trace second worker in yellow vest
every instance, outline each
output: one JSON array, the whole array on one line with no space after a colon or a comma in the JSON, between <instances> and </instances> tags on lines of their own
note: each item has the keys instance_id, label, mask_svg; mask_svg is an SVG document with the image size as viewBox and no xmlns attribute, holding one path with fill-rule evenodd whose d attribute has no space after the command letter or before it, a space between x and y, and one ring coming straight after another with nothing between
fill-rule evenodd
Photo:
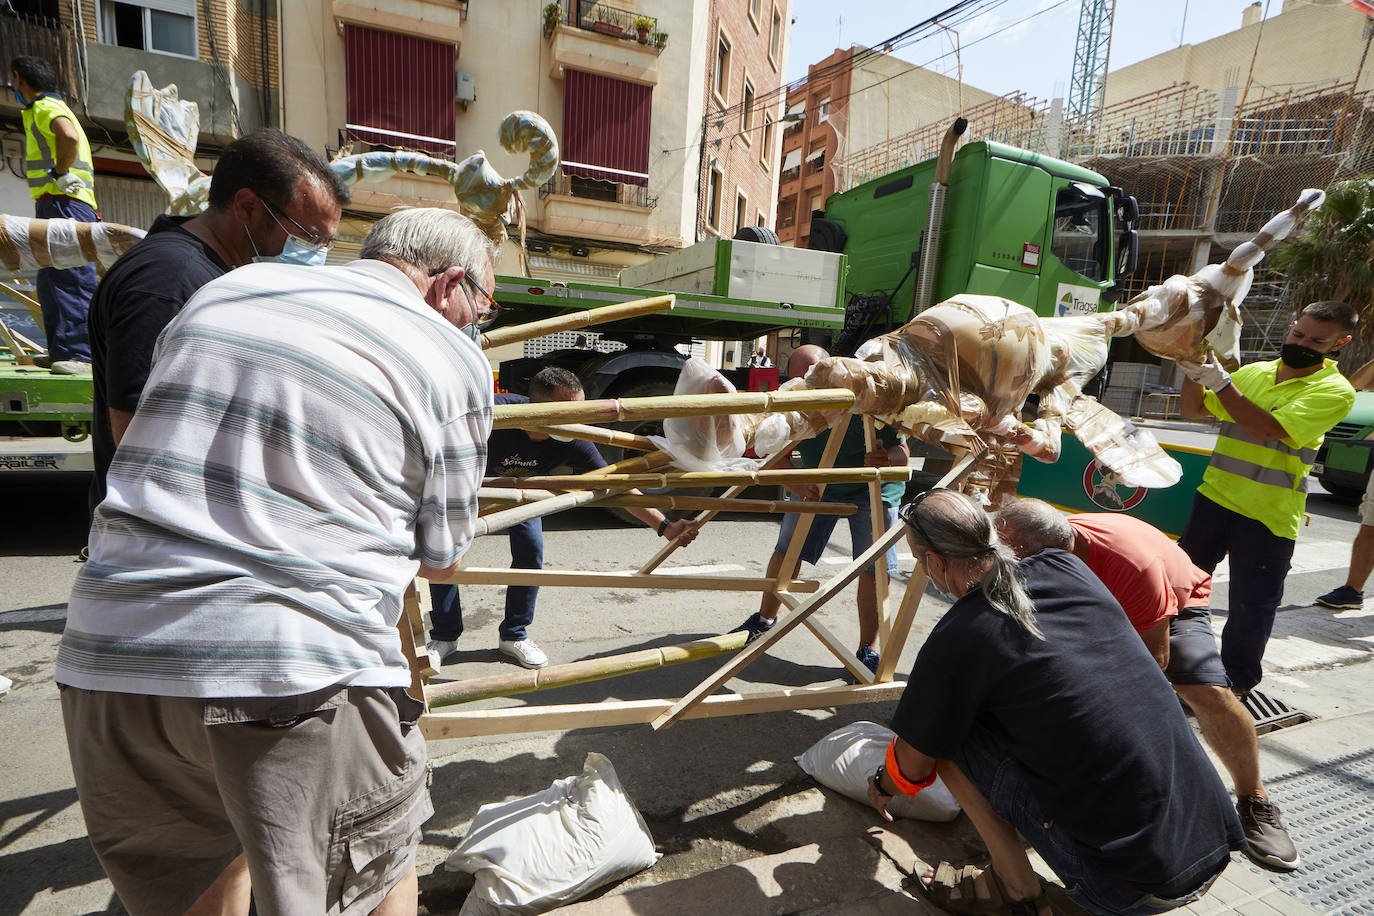
<instances>
[{"instance_id":1,"label":"second worker in yellow vest","mask_svg":"<svg viewBox=\"0 0 1374 916\"><path fill-rule=\"evenodd\" d=\"M1214 451L1179 544L1198 567L1211 574L1222 558L1230 554L1229 600L1220 653L1232 686L1239 693L1247 693L1261 681L1263 658L1305 510L1307 477L1325 433L1348 413L1355 393L1331 357L1350 340L1359 316L1343 302L1323 301L1309 304L1292 324L1277 360L1251 363L1228 375L1212 352L1205 363L1178 363L1188 376L1181 395L1182 414L1192 419L1212 415L1222 421Z\"/></svg>"}]
</instances>

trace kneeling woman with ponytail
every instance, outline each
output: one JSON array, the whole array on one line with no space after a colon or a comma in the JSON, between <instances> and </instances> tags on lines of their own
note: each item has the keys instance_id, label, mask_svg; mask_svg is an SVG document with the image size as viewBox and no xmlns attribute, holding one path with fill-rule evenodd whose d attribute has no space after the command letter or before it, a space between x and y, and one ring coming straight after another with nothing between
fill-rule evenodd
<instances>
[{"instance_id":1,"label":"kneeling woman with ponytail","mask_svg":"<svg viewBox=\"0 0 1374 916\"><path fill-rule=\"evenodd\" d=\"M990 853L991 865L982 871L943 864L924 883L933 903L950 912L1050 914L1050 900L1030 864L1017 832L1051 865L1076 903L1095 914L1161 913L1199 899L1243 844L1243 833L1225 787L1195 738L1166 679L1118 604L1082 562L1066 551L1047 550L1018 564L1013 553L996 540L990 518L974 501L952 490L931 490L902 508L910 545L933 585L954 603L927 636L891 724L898 737L871 783L870 800L883 817L892 794L917 792L939 775L969 815Z\"/></svg>"}]
</instances>

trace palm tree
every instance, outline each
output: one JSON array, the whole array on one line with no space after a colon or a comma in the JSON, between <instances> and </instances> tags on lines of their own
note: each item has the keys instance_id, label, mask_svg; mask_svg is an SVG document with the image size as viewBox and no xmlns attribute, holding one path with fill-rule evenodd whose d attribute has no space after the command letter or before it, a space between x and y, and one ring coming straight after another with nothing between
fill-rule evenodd
<instances>
[{"instance_id":1,"label":"palm tree","mask_svg":"<svg viewBox=\"0 0 1374 916\"><path fill-rule=\"evenodd\" d=\"M1293 303L1303 303L1325 299L1344 300L1356 309L1361 319L1353 341L1342 349L1341 368L1347 375L1374 355L1374 178L1365 177L1331 185L1323 206L1309 217L1299 238L1275 253L1275 265L1287 274Z\"/></svg>"}]
</instances>

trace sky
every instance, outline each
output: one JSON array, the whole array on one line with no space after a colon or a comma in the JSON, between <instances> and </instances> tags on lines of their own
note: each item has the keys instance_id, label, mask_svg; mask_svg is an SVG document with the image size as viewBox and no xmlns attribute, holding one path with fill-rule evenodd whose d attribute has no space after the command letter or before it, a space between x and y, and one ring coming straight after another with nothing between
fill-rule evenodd
<instances>
[{"instance_id":1,"label":"sky","mask_svg":"<svg viewBox=\"0 0 1374 916\"><path fill-rule=\"evenodd\" d=\"M1045 100L1065 96L1071 71L1081 0L1012 0L964 25L959 35L964 83L998 95L1019 90ZM870 0L837 4L830 0L793 0L793 19L787 77L788 83L805 76L807 66L825 58L836 49L857 43L872 46L952 5L954 0ZM1196 44L1240 27L1242 11L1254 0L1117 0L1109 62L1110 69L1128 65L1185 43ZM897 50L894 55L955 78L954 39L946 37L928 38ZM1270 16L1279 14L1281 0L1268 0Z\"/></svg>"}]
</instances>

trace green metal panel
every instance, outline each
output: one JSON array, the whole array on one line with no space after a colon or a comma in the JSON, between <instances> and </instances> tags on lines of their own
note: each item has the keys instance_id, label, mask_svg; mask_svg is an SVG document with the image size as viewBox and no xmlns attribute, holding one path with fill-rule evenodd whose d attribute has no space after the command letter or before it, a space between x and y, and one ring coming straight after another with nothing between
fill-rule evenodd
<instances>
[{"instance_id":1,"label":"green metal panel","mask_svg":"<svg viewBox=\"0 0 1374 916\"><path fill-rule=\"evenodd\" d=\"M1009 272L1031 279L1029 288L1033 293L1053 209L1052 179L1049 173L1010 159L988 156L982 160L982 174L952 175L946 207L946 242L942 242L942 267L937 288L937 301L963 292L1006 296L1033 308L1037 298L1007 295ZM1026 290L1025 282L1015 282L1009 286ZM970 185L976 182L981 193L975 194ZM964 270L952 269L957 265L969 265Z\"/></svg>"},{"instance_id":2,"label":"green metal panel","mask_svg":"<svg viewBox=\"0 0 1374 916\"><path fill-rule=\"evenodd\" d=\"M0 364L0 421L58 421L70 424L89 424L92 415L93 383L91 376L61 376L36 367L23 367L6 362Z\"/></svg>"},{"instance_id":3,"label":"green metal panel","mask_svg":"<svg viewBox=\"0 0 1374 916\"><path fill-rule=\"evenodd\" d=\"M1024 460L1017 495L1042 499L1063 509L1076 512L1123 511L1150 524L1174 537L1180 535L1191 511L1194 495L1210 458L1210 452L1186 447L1163 445L1164 450L1180 463L1183 472L1180 481L1170 488L1150 489L1104 485L1096 460L1076 438L1066 433L1063 437L1060 457L1056 463L1046 464L1030 459Z\"/></svg>"}]
</instances>

